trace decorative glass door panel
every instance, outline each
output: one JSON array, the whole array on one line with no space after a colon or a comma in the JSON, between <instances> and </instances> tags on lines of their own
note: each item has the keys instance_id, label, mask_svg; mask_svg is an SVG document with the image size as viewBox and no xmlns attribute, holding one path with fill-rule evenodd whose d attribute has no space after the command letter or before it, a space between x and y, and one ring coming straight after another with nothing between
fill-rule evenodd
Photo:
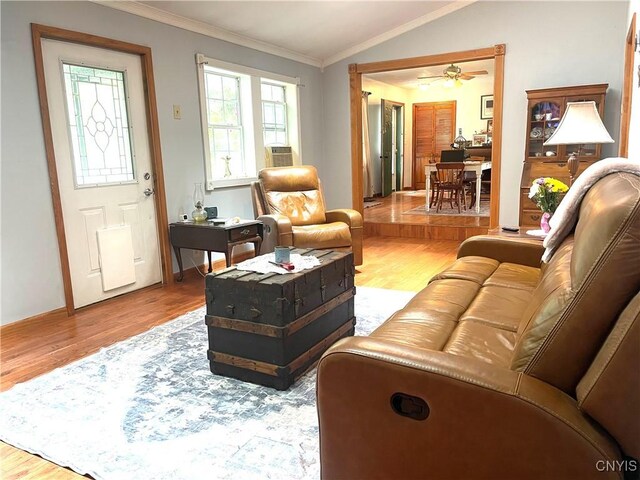
<instances>
[{"instance_id":1,"label":"decorative glass door panel","mask_svg":"<svg viewBox=\"0 0 640 480\"><path fill-rule=\"evenodd\" d=\"M69 128L71 140L76 187L98 186L112 184L118 184L135 181L135 174L132 156L132 149L125 86L125 72L63 63L63 68Z\"/></svg>"}]
</instances>

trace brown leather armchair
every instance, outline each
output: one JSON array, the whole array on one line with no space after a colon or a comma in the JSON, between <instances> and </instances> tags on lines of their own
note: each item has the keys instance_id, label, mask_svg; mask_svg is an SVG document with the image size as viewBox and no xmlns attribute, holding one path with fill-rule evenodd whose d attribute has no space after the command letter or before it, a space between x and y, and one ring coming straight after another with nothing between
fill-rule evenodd
<instances>
[{"instance_id":1,"label":"brown leather armchair","mask_svg":"<svg viewBox=\"0 0 640 480\"><path fill-rule=\"evenodd\" d=\"M461 244L456 262L432 279L426 288L367 337L354 337L337 342L324 355L318 365L317 384L322 479L621 479L625 471L632 476L640 470L640 195L640 176L619 172L600 179L585 195L574 232L561 243L548 264L539 264L543 249L540 242L492 236L474 237Z\"/></svg>"},{"instance_id":2,"label":"brown leather armchair","mask_svg":"<svg viewBox=\"0 0 640 480\"><path fill-rule=\"evenodd\" d=\"M309 166L264 168L259 172L258 181L252 183L252 199L256 218L264 223L264 237L260 253L272 252L276 246L294 246L304 248L335 249L352 249L355 265L362 265L362 235L363 223L361 214L355 210L347 209L326 210L321 184L314 166Z\"/></svg>"}]
</instances>

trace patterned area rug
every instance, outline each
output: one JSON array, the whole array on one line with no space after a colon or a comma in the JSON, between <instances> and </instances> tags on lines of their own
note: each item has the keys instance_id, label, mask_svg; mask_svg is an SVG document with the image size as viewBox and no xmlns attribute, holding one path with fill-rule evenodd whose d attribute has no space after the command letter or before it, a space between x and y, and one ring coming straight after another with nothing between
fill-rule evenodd
<instances>
[{"instance_id":1,"label":"patterned area rug","mask_svg":"<svg viewBox=\"0 0 640 480\"><path fill-rule=\"evenodd\" d=\"M97 479L308 479L319 479L318 427L315 400L315 369L311 370L287 391L283 392L211 374L207 357L207 338L203 307L137 336L104 349L93 355L16 386L0 395L0 440ZM358 287L355 301L356 335L367 335L415 294L406 292Z\"/></svg>"},{"instance_id":2,"label":"patterned area rug","mask_svg":"<svg viewBox=\"0 0 640 480\"><path fill-rule=\"evenodd\" d=\"M382 202L380 201L365 201L364 204L364 209L369 208L377 206L382 205Z\"/></svg>"},{"instance_id":3,"label":"patterned area rug","mask_svg":"<svg viewBox=\"0 0 640 480\"><path fill-rule=\"evenodd\" d=\"M474 216L487 217L490 215L489 208L489 201L482 200L480 207L480 213L476 213L475 207L465 210L463 208L459 214L457 207L451 208L448 203L443 205L441 209L437 213L435 207L433 207L427 212L424 205L412 209L401 213L404 215L445 215L449 216L453 215L460 216Z\"/></svg>"}]
</instances>

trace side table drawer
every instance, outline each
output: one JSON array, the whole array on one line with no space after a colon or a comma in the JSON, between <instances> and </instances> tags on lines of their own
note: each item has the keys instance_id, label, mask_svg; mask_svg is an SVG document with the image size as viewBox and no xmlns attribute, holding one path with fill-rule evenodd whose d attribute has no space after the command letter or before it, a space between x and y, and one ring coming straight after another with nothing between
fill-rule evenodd
<instances>
[{"instance_id":1,"label":"side table drawer","mask_svg":"<svg viewBox=\"0 0 640 480\"><path fill-rule=\"evenodd\" d=\"M258 235L258 225L250 225L246 226L238 226L238 228L235 228L229 232L229 237L231 242L239 241L245 239L254 237Z\"/></svg>"},{"instance_id":2,"label":"side table drawer","mask_svg":"<svg viewBox=\"0 0 640 480\"><path fill-rule=\"evenodd\" d=\"M521 214L522 216L520 223L521 225L534 226L539 226L542 215L542 212L539 210L522 210Z\"/></svg>"}]
</instances>

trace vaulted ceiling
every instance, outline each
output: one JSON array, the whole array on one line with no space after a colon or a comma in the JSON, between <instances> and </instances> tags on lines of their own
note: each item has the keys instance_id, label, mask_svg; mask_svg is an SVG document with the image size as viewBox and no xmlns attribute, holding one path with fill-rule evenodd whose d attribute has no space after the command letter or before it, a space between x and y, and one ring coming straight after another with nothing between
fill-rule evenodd
<instances>
[{"instance_id":1,"label":"vaulted ceiling","mask_svg":"<svg viewBox=\"0 0 640 480\"><path fill-rule=\"evenodd\" d=\"M99 1L105 5L210 36L321 67L331 64L473 3L469 1L318 1L155 1L123 2Z\"/></svg>"}]
</instances>

